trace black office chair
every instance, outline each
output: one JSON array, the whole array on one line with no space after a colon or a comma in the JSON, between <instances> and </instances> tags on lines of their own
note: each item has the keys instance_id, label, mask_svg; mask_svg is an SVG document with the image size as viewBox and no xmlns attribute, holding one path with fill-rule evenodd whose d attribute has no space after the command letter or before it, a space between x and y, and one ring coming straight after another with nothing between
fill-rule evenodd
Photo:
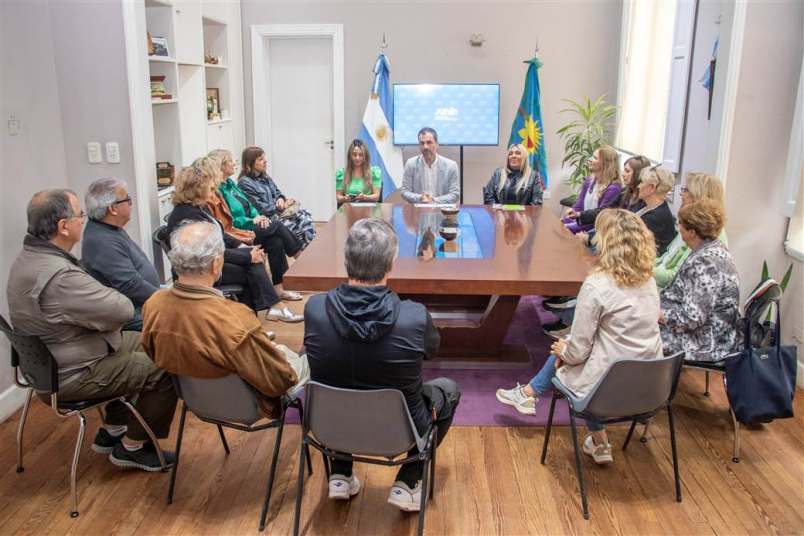
<instances>
[{"instance_id":1,"label":"black office chair","mask_svg":"<svg viewBox=\"0 0 804 536\"><path fill-rule=\"evenodd\" d=\"M215 287L219 290L229 299L235 301L242 302L245 291L244 286L237 284L220 284ZM160 247L166 256L171 248L169 243L170 237L167 232L167 225L162 225L153 231L152 236L153 242ZM173 279L176 279L175 273L173 273Z\"/></svg>"},{"instance_id":2,"label":"black office chair","mask_svg":"<svg viewBox=\"0 0 804 536\"><path fill-rule=\"evenodd\" d=\"M50 397L50 406L61 419L78 415L80 424L72 461L70 476L71 482L71 506L70 517L79 516L77 505L77 468L86 426L85 412L95 408L103 419L102 408L113 401L120 401L132 412L148 434L155 447L163 471L167 469L164 457L156 437L153 432L133 405L122 396L117 396L77 401L60 401L58 397L59 385L57 363L48 348L38 337L23 335L14 330L4 318L0 315L0 330L4 332L11 344L11 365L14 370L14 379L16 384L27 391L26 401L23 407L17 434L17 473L24 472L22 446L24 427L34 390L46 404L46 396ZM20 371L24 380L20 380Z\"/></svg>"},{"instance_id":3,"label":"black office chair","mask_svg":"<svg viewBox=\"0 0 804 536\"><path fill-rule=\"evenodd\" d=\"M238 376L230 375L221 378L205 379L178 375L174 375L173 379L177 393L182 401L182 407L175 450L176 459L172 469L166 504L172 504L175 483L180 457L186 415L188 411L204 422L216 425L226 454L230 453L223 429L225 427L247 432L253 432L273 428L277 429L266 492L259 524L259 531L264 531L279 454L287 409L292 407L298 411L302 421L304 417L302 403L298 398L282 397L281 416L277 419L265 420L259 409L257 393ZM308 474L312 475L312 466L307 445L302 447L307 460Z\"/></svg>"}]
</instances>

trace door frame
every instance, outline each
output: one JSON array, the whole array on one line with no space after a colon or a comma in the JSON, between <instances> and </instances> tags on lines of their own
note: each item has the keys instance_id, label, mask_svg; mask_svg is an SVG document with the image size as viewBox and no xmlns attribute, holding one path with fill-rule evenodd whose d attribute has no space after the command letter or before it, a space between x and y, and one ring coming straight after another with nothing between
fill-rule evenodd
<instances>
[{"instance_id":1,"label":"door frame","mask_svg":"<svg viewBox=\"0 0 804 536\"><path fill-rule=\"evenodd\" d=\"M254 143L266 151L269 162L273 161L273 150L269 134L271 130L271 107L267 99L257 99L256 95L266 95L270 86L270 72L269 57L266 53L269 39L329 38L332 45L333 84L332 93L334 156L335 169L343 167L345 162L344 113L344 41L342 24L270 24L270 25L251 25L252 65L252 102Z\"/></svg>"}]
</instances>

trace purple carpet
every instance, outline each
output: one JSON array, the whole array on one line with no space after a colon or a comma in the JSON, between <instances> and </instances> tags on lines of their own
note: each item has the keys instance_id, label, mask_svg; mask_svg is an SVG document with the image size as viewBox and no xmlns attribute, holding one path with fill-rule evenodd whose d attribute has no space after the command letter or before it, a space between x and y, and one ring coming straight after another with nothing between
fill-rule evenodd
<instances>
[{"instance_id":1,"label":"purple carpet","mask_svg":"<svg viewBox=\"0 0 804 536\"><path fill-rule=\"evenodd\" d=\"M446 376L456 381L461 389L462 396L452 425L459 426L546 426L551 396L549 393L538 402L536 415L530 416L520 414L512 407L499 403L495 396L496 389L513 387L516 383L525 384L534 376L547 358L551 341L541 330L542 321L547 323L556 321L556 317L541 307L541 296L524 296L520 301L505 340L507 344L522 345L526 346L532 362L532 368L515 370L499 369L473 370L449 369L425 369L423 379L427 380L442 376ZM569 423L566 401L561 400L557 403L554 424L565 425Z\"/></svg>"}]
</instances>

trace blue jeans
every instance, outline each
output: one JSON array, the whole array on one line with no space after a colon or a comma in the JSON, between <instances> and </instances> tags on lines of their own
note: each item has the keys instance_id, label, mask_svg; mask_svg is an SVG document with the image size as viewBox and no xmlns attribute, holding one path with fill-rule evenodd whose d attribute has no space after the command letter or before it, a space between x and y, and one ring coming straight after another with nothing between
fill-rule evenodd
<instances>
[{"instance_id":1,"label":"blue jeans","mask_svg":"<svg viewBox=\"0 0 804 536\"><path fill-rule=\"evenodd\" d=\"M557 359L555 355L550 355L543 366L535 376L530 380L529 385L537 395L541 397L545 393L552 387L552 379L555 375L556 369L555 363ZM587 428L592 432L596 432L604 430L605 426L595 420L585 419Z\"/></svg>"}]
</instances>

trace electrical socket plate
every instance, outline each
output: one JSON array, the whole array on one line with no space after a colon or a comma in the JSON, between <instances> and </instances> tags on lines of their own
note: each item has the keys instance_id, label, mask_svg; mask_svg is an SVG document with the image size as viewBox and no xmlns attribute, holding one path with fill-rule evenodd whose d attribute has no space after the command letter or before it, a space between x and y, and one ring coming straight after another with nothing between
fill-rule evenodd
<instances>
[{"instance_id":1,"label":"electrical socket plate","mask_svg":"<svg viewBox=\"0 0 804 536\"><path fill-rule=\"evenodd\" d=\"M119 144L116 142L107 142L105 147L106 149L106 162L113 164L120 164L120 159Z\"/></svg>"},{"instance_id":2,"label":"electrical socket plate","mask_svg":"<svg viewBox=\"0 0 804 536\"><path fill-rule=\"evenodd\" d=\"M99 142L87 142L87 154L88 162L92 164L97 164L102 162L101 146Z\"/></svg>"}]
</instances>

